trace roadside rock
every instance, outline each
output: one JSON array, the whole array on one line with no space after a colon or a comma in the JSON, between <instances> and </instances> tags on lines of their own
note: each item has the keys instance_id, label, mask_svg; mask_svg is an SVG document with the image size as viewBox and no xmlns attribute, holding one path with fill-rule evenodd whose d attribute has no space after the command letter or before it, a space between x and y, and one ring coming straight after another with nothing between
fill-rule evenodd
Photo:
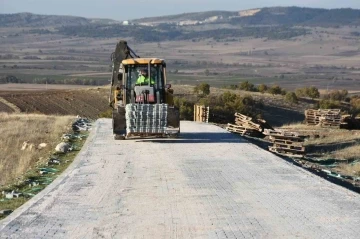
<instances>
[{"instance_id":1,"label":"roadside rock","mask_svg":"<svg viewBox=\"0 0 360 239\"><path fill-rule=\"evenodd\" d=\"M2 195L7 199L12 199L16 197L17 198L18 198L23 194L19 192L15 192L14 190L10 192L2 191Z\"/></svg>"},{"instance_id":2,"label":"roadside rock","mask_svg":"<svg viewBox=\"0 0 360 239\"><path fill-rule=\"evenodd\" d=\"M50 158L47 164L48 165L60 165L61 163L62 162L58 159L54 158Z\"/></svg>"},{"instance_id":3,"label":"roadside rock","mask_svg":"<svg viewBox=\"0 0 360 239\"><path fill-rule=\"evenodd\" d=\"M29 144L29 142L27 141L25 141L22 146L21 149L22 151L27 149L27 148Z\"/></svg>"},{"instance_id":4,"label":"roadside rock","mask_svg":"<svg viewBox=\"0 0 360 239\"><path fill-rule=\"evenodd\" d=\"M79 117L79 116L77 117L78 119L73 123L72 128L74 131L88 131L92 129L92 125L90 121L88 119L80 118Z\"/></svg>"},{"instance_id":5,"label":"roadside rock","mask_svg":"<svg viewBox=\"0 0 360 239\"><path fill-rule=\"evenodd\" d=\"M10 215L13 211L9 209L3 209L5 210L0 210L0 215L6 215L4 216Z\"/></svg>"},{"instance_id":6,"label":"roadside rock","mask_svg":"<svg viewBox=\"0 0 360 239\"><path fill-rule=\"evenodd\" d=\"M42 143L40 144L39 144L37 148L40 150L46 147L48 145L46 143Z\"/></svg>"},{"instance_id":7,"label":"roadside rock","mask_svg":"<svg viewBox=\"0 0 360 239\"><path fill-rule=\"evenodd\" d=\"M61 153L67 153L70 149L70 145L64 142L63 142L59 144L58 144L55 149L56 152Z\"/></svg>"},{"instance_id":8,"label":"roadside rock","mask_svg":"<svg viewBox=\"0 0 360 239\"><path fill-rule=\"evenodd\" d=\"M35 147L35 145L31 143L28 142L30 141L25 141L22 146L21 149L22 151L27 150L32 151Z\"/></svg>"}]
</instances>

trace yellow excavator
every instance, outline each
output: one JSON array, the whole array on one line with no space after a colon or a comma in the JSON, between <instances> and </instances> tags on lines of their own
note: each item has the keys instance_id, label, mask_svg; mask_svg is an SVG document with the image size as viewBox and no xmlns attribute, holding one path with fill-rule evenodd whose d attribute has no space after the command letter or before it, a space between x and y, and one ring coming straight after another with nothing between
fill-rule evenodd
<instances>
[{"instance_id":1,"label":"yellow excavator","mask_svg":"<svg viewBox=\"0 0 360 239\"><path fill-rule=\"evenodd\" d=\"M129 139L136 137L177 137L180 132L180 126L179 109L174 106L173 89L171 89L171 84L167 84L165 60L156 58L141 58L128 46L127 41L122 40L117 43L115 51L111 54L112 66L112 71L111 86L109 100L110 107L112 107L112 123L114 139L118 140Z\"/></svg>"}]
</instances>

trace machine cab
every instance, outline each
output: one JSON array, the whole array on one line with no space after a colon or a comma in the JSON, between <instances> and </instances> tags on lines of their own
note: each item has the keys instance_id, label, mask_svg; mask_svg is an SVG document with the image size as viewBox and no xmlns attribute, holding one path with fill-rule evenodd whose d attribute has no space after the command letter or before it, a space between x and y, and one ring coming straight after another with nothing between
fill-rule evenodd
<instances>
[{"instance_id":1,"label":"machine cab","mask_svg":"<svg viewBox=\"0 0 360 239\"><path fill-rule=\"evenodd\" d=\"M167 103L166 96L166 91L170 88L169 85L166 85L166 65L164 60L159 59L141 58L135 59L128 59L122 61L123 69L123 99L125 102L125 104L131 103L148 104L158 104Z\"/></svg>"}]
</instances>

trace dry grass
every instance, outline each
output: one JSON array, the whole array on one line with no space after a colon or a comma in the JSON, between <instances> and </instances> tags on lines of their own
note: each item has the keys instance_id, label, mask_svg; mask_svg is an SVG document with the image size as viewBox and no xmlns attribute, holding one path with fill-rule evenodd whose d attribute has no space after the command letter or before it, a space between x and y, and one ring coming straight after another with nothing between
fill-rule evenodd
<instances>
[{"instance_id":1,"label":"dry grass","mask_svg":"<svg viewBox=\"0 0 360 239\"><path fill-rule=\"evenodd\" d=\"M46 156L53 150L60 139L61 135L69 130L69 126L71 126L71 121L75 118L72 116L54 116L30 114L10 114L0 113L0 120L0 185L6 184L23 174L37 162L38 162L40 157ZM26 141L35 146L32 150L21 150L22 146L25 141ZM42 143L46 143L47 144L46 148L40 150L36 148Z\"/></svg>"},{"instance_id":2,"label":"dry grass","mask_svg":"<svg viewBox=\"0 0 360 239\"><path fill-rule=\"evenodd\" d=\"M315 130L319 128L315 126L308 126L299 122L300 123L295 123L287 124L282 126L281 129L292 129L290 130L294 129L309 130Z\"/></svg>"},{"instance_id":3,"label":"dry grass","mask_svg":"<svg viewBox=\"0 0 360 239\"><path fill-rule=\"evenodd\" d=\"M351 175L360 176L360 163L358 162L359 163L351 164L340 164L339 167L340 171L343 172L347 175ZM359 151L359 148L358 149Z\"/></svg>"},{"instance_id":4,"label":"dry grass","mask_svg":"<svg viewBox=\"0 0 360 239\"><path fill-rule=\"evenodd\" d=\"M356 140L360 140L360 132L355 132L344 130L333 130L329 131L319 131L320 133L320 138L314 139L307 142L307 144L318 145L329 144L348 143L352 143L350 142L356 143Z\"/></svg>"},{"instance_id":5,"label":"dry grass","mask_svg":"<svg viewBox=\"0 0 360 239\"><path fill-rule=\"evenodd\" d=\"M331 158L348 160L351 159L356 159L360 158L360 146L359 144L355 144L354 146L347 147L347 148L335 151L330 154L330 156ZM360 173L360 165L357 166L359 166L359 170L358 170Z\"/></svg>"},{"instance_id":6,"label":"dry grass","mask_svg":"<svg viewBox=\"0 0 360 239\"><path fill-rule=\"evenodd\" d=\"M350 131L342 129L335 129L323 128L316 126L307 126L303 124L297 123L299 124L294 124L283 126L282 129L297 131L298 132L305 135L316 135L319 137L310 137L305 143L306 146L312 147L316 149L313 153L320 155L319 158L321 160L325 160L334 159L340 162L334 169L338 172L347 175L360 176L360 162L358 161L360 158L360 131Z\"/></svg>"},{"instance_id":7,"label":"dry grass","mask_svg":"<svg viewBox=\"0 0 360 239\"><path fill-rule=\"evenodd\" d=\"M356 140L360 140L360 131L351 131L340 129L322 128L318 126L308 126L304 124L299 123L295 124L284 125L281 129L286 129L284 130L296 131L305 135L318 135L318 138L312 138L304 143L307 145L321 145L332 144L352 142L356 143Z\"/></svg>"}]
</instances>

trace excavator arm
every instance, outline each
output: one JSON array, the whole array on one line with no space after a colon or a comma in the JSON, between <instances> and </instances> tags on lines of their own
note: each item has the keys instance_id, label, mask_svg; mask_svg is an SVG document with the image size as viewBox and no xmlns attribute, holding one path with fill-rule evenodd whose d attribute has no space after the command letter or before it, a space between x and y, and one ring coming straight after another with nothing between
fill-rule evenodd
<instances>
[{"instance_id":1,"label":"excavator arm","mask_svg":"<svg viewBox=\"0 0 360 239\"><path fill-rule=\"evenodd\" d=\"M131 58L141 58L128 46L127 41L121 40L117 43L115 50L116 51L111 54L112 67L112 71L111 84L109 98L109 103L110 107L114 108L114 104L115 100L114 98L118 89L119 83L120 83L122 79L121 64L123 60Z\"/></svg>"}]
</instances>

